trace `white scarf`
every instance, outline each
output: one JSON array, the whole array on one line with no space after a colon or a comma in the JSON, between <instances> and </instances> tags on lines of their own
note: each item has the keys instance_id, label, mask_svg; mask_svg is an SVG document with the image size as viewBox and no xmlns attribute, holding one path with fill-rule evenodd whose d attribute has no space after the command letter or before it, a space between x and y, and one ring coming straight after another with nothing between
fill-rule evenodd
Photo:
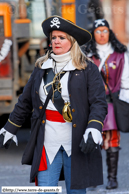
<instances>
[{"instance_id":1,"label":"white scarf","mask_svg":"<svg viewBox=\"0 0 129 194\"><path fill-rule=\"evenodd\" d=\"M101 62L99 66L99 71L101 71L102 67L106 60L109 55L110 53L111 55L114 51L113 47L112 47L111 43L107 43L103 45L97 44L96 42L96 45L97 51L100 57Z\"/></svg>"},{"instance_id":2,"label":"white scarf","mask_svg":"<svg viewBox=\"0 0 129 194\"><path fill-rule=\"evenodd\" d=\"M56 66L58 73L71 59L71 52L70 51L66 53L61 55L56 55L53 53L52 52L51 56L56 62ZM55 65L54 62L53 65Z\"/></svg>"}]
</instances>

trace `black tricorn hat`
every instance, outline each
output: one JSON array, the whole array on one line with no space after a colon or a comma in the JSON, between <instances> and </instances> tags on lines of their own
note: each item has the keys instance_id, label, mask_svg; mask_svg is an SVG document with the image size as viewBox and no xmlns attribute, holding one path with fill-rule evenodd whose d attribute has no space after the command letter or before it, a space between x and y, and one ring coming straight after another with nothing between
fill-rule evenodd
<instances>
[{"instance_id":1,"label":"black tricorn hat","mask_svg":"<svg viewBox=\"0 0 129 194\"><path fill-rule=\"evenodd\" d=\"M104 19L98 19L94 21L93 26L93 31L97 28L103 26L105 26L110 29L110 27L108 21Z\"/></svg>"},{"instance_id":2,"label":"black tricorn hat","mask_svg":"<svg viewBox=\"0 0 129 194\"><path fill-rule=\"evenodd\" d=\"M56 15L53 15L42 22L42 26L44 34L49 38L50 36L50 32L54 31L52 30L57 30L65 32L75 38L75 39L78 43L80 46L86 43L91 40L92 36L90 32L78 26L72 22L61 17Z\"/></svg>"}]
</instances>

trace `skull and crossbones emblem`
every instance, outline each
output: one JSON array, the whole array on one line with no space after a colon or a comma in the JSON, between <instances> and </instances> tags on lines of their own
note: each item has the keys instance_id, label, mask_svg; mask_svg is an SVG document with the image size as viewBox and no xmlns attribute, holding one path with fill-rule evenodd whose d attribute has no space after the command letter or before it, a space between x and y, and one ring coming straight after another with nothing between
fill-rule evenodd
<instances>
[{"instance_id":1,"label":"skull and crossbones emblem","mask_svg":"<svg viewBox=\"0 0 129 194\"><path fill-rule=\"evenodd\" d=\"M57 28L61 27L57 24L60 24L59 18L55 17L56 18L52 18L54 19L50 22L53 24L50 25L51 27L56 26Z\"/></svg>"},{"instance_id":2,"label":"skull and crossbones emblem","mask_svg":"<svg viewBox=\"0 0 129 194\"><path fill-rule=\"evenodd\" d=\"M99 20L95 20L95 24L96 22L95 27L98 27L99 25L103 25L104 27L105 23L103 21L106 19L97 19Z\"/></svg>"}]
</instances>

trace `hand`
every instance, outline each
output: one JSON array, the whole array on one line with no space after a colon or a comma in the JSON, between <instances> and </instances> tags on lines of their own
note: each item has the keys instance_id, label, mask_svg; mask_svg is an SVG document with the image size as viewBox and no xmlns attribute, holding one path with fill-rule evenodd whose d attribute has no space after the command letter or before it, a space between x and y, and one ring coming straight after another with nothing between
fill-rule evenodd
<instances>
[{"instance_id":1,"label":"hand","mask_svg":"<svg viewBox=\"0 0 129 194\"><path fill-rule=\"evenodd\" d=\"M0 136L0 148L3 148L8 149L10 147L12 140L13 139L9 139L3 146L4 139L4 135L2 133Z\"/></svg>"},{"instance_id":2,"label":"hand","mask_svg":"<svg viewBox=\"0 0 129 194\"><path fill-rule=\"evenodd\" d=\"M92 137L91 131L88 135L88 138L86 143L85 144L84 137L83 138L79 146L80 147L82 152L86 154L93 152L96 147L98 144L95 143Z\"/></svg>"},{"instance_id":3,"label":"hand","mask_svg":"<svg viewBox=\"0 0 129 194\"><path fill-rule=\"evenodd\" d=\"M97 129L95 128L87 128L83 136L84 138L85 143L86 143L88 138L88 135L91 131L92 137L95 143L101 145L103 140L101 132Z\"/></svg>"}]
</instances>

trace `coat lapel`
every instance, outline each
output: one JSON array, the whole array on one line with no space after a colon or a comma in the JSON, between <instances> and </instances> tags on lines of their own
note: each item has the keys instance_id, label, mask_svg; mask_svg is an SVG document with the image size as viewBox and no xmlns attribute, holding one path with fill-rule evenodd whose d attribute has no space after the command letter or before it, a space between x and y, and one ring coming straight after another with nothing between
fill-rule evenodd
<instances>
[{"instance_id":1,"label":"coat lapel","mask_svg":"<svg viewBox=\"0 0 129 194\"><path fill-rule=\"evenodd\" d=\"M35 84L35 89L38 93L39 92L39 88L43 77L45 72L45 70L43 69L39 69L38 73L36 75L34 80Z\"/></svg>"},{"instance_id":2,"label":"coat lapel","mask_svg":"<svg viewBox=\"0 0 129 194\"><path fill-rule=\"evenodd\" d=\"M70 85L70 81L72 77L74 71L70 71L68 79L68 91L70 95L71 90Z\"/></svg>"}]
</instances>

